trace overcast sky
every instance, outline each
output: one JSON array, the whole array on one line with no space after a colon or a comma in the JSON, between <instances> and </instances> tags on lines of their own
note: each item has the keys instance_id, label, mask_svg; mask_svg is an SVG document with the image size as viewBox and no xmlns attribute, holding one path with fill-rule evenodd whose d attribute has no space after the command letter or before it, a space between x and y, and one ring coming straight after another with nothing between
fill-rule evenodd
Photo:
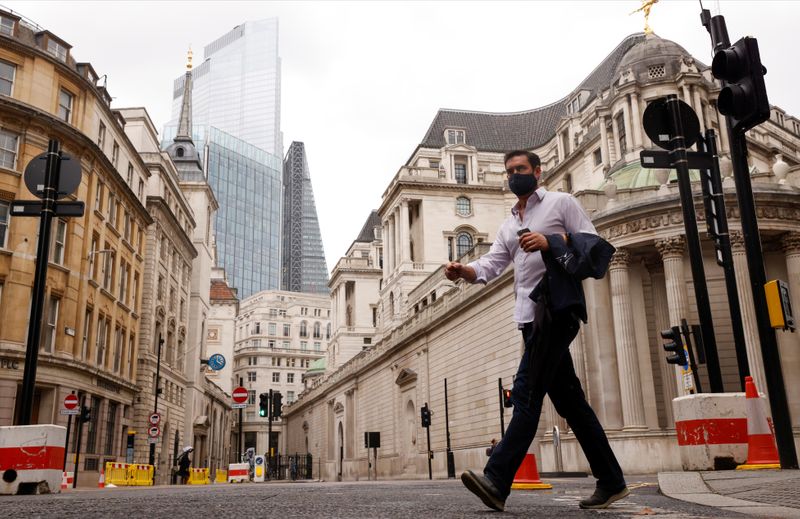
<instances>
[{"instance_id":1,"label":"overcast sky","mask_svg":"<svg viewBox=\"0 0 800 519\"><path fill-rule=\"evenodd\" d=\"M331 270L355 238L372 209L379 207L383 190L422 139L439 108L502 112L526 110L559 100L575 88L627 35L643 30L643 15L628 15L642 4L638 1L573 1L491 2L469 1L425 2L291 2L131 1L57 2L0 0L2 4L72 44L72 55L79 61L89 61L100 75L107 74L112 107L145 106L159 131L170 116L173 80L183 73L189 45L195 52L195 64L202 61L202 47L244 21L278 16L282 65L282 126L285 150L293 140L305 142L328 266ZM747 34L758 37L771 102L800 116L800 97L797 93L800 1L703 1L705 7L725 16L732 42ZM711 64L710 39L699 20L699 1L661 0L651 10L650 23L657 35L678 42L700 61Z\"/></svg>"}]
</instances>

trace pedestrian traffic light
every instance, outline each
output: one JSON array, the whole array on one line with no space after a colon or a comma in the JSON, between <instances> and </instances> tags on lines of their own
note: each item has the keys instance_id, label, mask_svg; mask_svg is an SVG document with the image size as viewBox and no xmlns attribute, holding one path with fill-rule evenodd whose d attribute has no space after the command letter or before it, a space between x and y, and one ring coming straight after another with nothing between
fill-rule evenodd
<instances>
[{"instance_id":1,"label":"pedestrian traffic light","mask_svg":"<svg viewBox=\"0 0 800 519\"><path fill-rule=\"evenodd\" d=\"M733 129L738 132L743 132L767 120L771 114L764 81L766 70L761 63L757 40L751 37L744 37L731 46L716 53L712 62L712 72L715 78L725 81L718 98L718 108L721 113L729 117Z\"/></svg>"},{"instance_id":2,"label":"pedestrian traffic light","mask_svg":"<svg viewBox=\"0 0 800 519\"><path fill-rule=\"evenodd\" d=\"M261 393L259 396L259 417L265 417L268 415L269 403L269 393Z\"/></svg>"},{"instance_id":3,"label":"pedestrian traffic light","mask_svg":"<svg viewBox=\"0 0 800 519\"><path fill-rule=\"evenodd\" d=\"M503 397L503 406L506 407L513 407L513 403L511 399L512 391L511 389L505 389L505 387L502 391Z\"/></svg>"},{"instance_id":4,"label":"pedestrian traffic light","mask_svg":"<svg viewBox=\"0 0 800 519\"><path fill-rule=\"evenodd\" d=\"M81 408L80 419L82 423L86 423L90 421L91 419L91 409L84 405Z\"/></svg>"},{"instance_id":5,"label":"pedestrian traffic light","mask_svg":"<svg viewBox=\"0 0 800 519\"><path fill-rule=\"evenodd\" d=\"M421 423L422 427L430 427L431 423L431 413L427 403L421 407Z\"/></svg>"},{"instance_id":6,"label":"pedestrian traffic light","mask_svg":"<svg viewBox=\"0 0 800 519\"><path fill-rule=\"evenodd\" d=\"M668 363L679 365L685 367L689 366L681 337L681 331L680 327L676 326L660 332L662 338L671 342L662 345L665 351L674 353L667 356L666 359Z\"/></svg>"},{"instance_id":7,"label":"pedestrian traffic light","mask_svg":"<svg viewBox=\"0 0 800 519\"><path fill-rule=\"evenodd\" d=\"M272 395L272 419L281 417L282 413L282 395L280 392L274 391Z\"/></svg>"}]
</instances>

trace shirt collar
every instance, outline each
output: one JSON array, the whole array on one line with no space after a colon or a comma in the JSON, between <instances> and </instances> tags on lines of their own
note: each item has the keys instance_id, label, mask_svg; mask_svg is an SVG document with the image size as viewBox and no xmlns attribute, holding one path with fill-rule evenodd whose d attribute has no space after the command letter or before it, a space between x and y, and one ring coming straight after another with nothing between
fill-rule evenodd
<instances>
[{"instance_id":1,"label":"shirt collar","mask_svg":"<svg viewBox=\"0 0 800 519\"><path fill-rule=\"evenodd\" d=\"M541 201L544 197L546 195L547 191L545 187L539 187L534 193L539 199L533 199L534 203ZM512 207L511 211L512 215L517 216L519 213L519 201ZM529 196L527 203L529 208L533 197Z\"/></svg>"}]
</instances>

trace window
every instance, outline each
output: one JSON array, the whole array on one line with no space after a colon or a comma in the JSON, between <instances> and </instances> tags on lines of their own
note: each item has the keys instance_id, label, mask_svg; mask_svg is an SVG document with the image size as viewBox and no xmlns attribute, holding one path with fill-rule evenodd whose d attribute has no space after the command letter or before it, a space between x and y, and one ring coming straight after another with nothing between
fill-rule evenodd
<instances>
[{"instance_id":1,"label":"window","mask_svg":"<svg viewBox=\"0 0 800 519\"><path fill-rule=\"evenodd\" d=\"M458 215L464 216L468 216L471 212L471 202L469 198L465 197L458 197L456 201L456 211Z\"/></svg>"},{"instance_id":2,"label":"window","mask_svg":"<svg viewBox=\"0 0 800 519\"><path fill-rule=\"evenodd\" d=\"M313 337L313 338L317 339L321 338L321 325L319 322L315 322L314 326Z\"/></svg>"},{"instance_id":3,"label":"window","mask_svg":"<svg viewBox=\"0 0 800 519\"><path fill-rule=\"evenodd\" d=\"M329 322L326 327L326 339L330 339L331 335L331 325Z\"/></svg>"},{"instance_id":4,"label":"window","mask_svg":"<svg viewBox=\"0 0 800 519\"><path fill-rule=\"evenodd\" d=\"M252 340L252 346L255 348L260 348L261 346L261 340L259 339L256 339Z\"/></svg>"},{"instance_id":5,"label":"window","mask_svg":"<svg viewBox=\"0 0 800 519\"><path fill-rule=\"evenodd\" d=\"M276 343L275 339L268 339L268 345L269 349L274 349L276 345ZM259 343L260 345L260 340Z\"/></svg>"},{"instance_id":6,"label":"window","mask_svg":"<svg viewBox=\"0 0 800 519\"><path fill-rule=\"evenodd\" d=\"M48 301L45 325L41 335L40 349L45 352L52 354L56 339L58 313L60 300L56 297L51 295Z\"/></svg>"},{"instance_id":7,"label":"window","mask_svg":"<svg viewBox=\"0 0 800 519\"><path fill-rule=\"evenodd\" d=\"M99 414L101 401L99 397L93 397L91 399L91 403L90 410L91 408L90 420L87 427L86 453L96 453L96 446L98 423L99 419L98 414ZM86 467L89 467L88 461L93 458L87 458L87 462ZM96 465L95 463L94 469L96 469Z\"/></svg>"},{"instance_id":8,"label":"window","mask_svg":"<svg viewBox=\"0 0 800 519\"><path fill-rule=\"evenodd\" d=\"M455 179L458 184L467 184L466 168L466 164L455 164Z\"/></svg>"},{"instance_id":9,"label":"window","mask_svg":"<svg viewBox=\"0 0 800 519\"><path fill-rule=\"evenodd\" d=\"M626 129L624 119L624 115L621 111L615 118L617 123L619 141L618 146L619 146L620 156L616 158L618 160L622 158L622 154L626 153Z\"/></svg>"},{"instance_id":10,"label":"window","mask_svg":"<svg viewBox=\"0 0 800 519\"><path fill-rule=\"evenodd\" d=\"M465 134L464 130L447 130L447 144L463 144L465 141Z\"/></svg>"},{"instance_id":11,"label":"window","mask_svg":"<svg viewBox=\"0 0 800 519\"><path fill-rule=\"evenodd\" d=\"M144 197L144 181L140 179L139 181L138 194L138 198L141 199Z\"/></svg>"},{"instance_id":12,"label":"window","mask_svg":"<svg viewBox=\"0 0 800 519\"><path fill-rule=\"evenodd\" d=\"M283 327L283 336L285 337L289 337L291 333L291 328L289 324L284 324Z\"/></svg>"},{"instance_id":13,"label":"window","mask_svg":"<svg viewBox=\"0 0 800 519\"><path fill-rule=\"evenodd\" d=\"M118 373L120 369L122 355L123 341L123 337L124 333L121 327L118 324L115 328L114 342L113 365L113 372Z\"/></svg>"},{"instance_id":14,"label":"window","mask_svg":"<svg viewBox=\"0 0 800 519\"><path fill-rule=\"evenodd\" d=\"M114 276L114 267L115 253L113 251L105 253L105 257L103 277L103 288L110 292L112 288ZM108 243L105 244L107 249L109 247Z\"/></svg>"},{"instance_id":15,"label":"window","mask_svg":"<svg viewBox=\"0 0 800 519\"><path fill-rule=\"evenodd\" d=\"M111 161L115 168L118 166L119 152L119 147L118 143L115 141L113 142L112 151L112 156Z\"/></svg>"},{"instance_id":16,"label":"window","mask_svg":"<svg viewBox=\"0 0 800 519\"><path fill-rule=\"evenodd\" d=\"M70 122L70 119L73 107L73 102L74 96L68 91L62 88L59 93L58 104L57 116L66 122Z\"/></svg>"},{"instance_id":17,"label":"window","mask_svg":"<svg viewBox=\"0 0 800 519\"><path fill-rule=\"evenodd\" d=\"M281 358L279 357L273 357L271 358L272 362L272 366L281 366Z\"/></svg>"},{"instance_id":18,"label":"window","mask_svg":"<svg viewBox=\"0 0 800 519\"><path fill-rule=\"evenodd\" d=\"M135 356L135 336L132 332L129 336L128 345L128 377L133 379L133 373L135 364L134 360Z\"/></svg>"},{"instance_id":19,"label":"window","mask_svg":"<svg viewBox=\"0 0 800 519\"><path fill-rule=\"evenodd\" d=\"M283 349L289 349L290 347L290 342L288 341L283 341Z\"/></svg>"},{"instance_id":20,"label":"window","mask_svg":"<svg viewBox=\"0 0 800 519\"><path fill-rule=\"evenodd\" d=\"M99 237L95 232L92 237L88 261L88 275L90 279L95 280L97 276L97 256L99 244Z\"/></svg>"},{"instance_id":21,"label":"window","mask_svg":"<svg viewBox=\"0 0 800 519\"><path fill-rule=\"evenodd\" d=\"M9 220L9 214L10 204L7 202L0 201L0 248L6 248L6 242L7 232Z\"/></svg>"},{"instance_id":22,"label":"window","mask_svg":"<svg viewBox=\"0 0 800 519\"><path fill-rule=\"evenodd\" d=\"M0 94L10 96L12 92L12 89L15 76L15 65L0 60Z\"/></svg>"},{"instance_id":23,"label":"window","mask_svg":"<svg viewBox=\"0 0 800 519\"><path fill-rule=\"evenodd\" d=\"M260 322L256 322L254 325L253 334L256 335L260 335L261 333L261 324Z\"/></svg>"},{"instance_id":24,"label":"window","mask_svg":"<svg viewBox=\"0 0 800 519\"><path fill-rule=\"evenodd\" d=\"M256 382L257 378L257 372L247 372L247 378L248 382Z\"/></svg>"},{"instance_id":25,"label":"window","mask_svg":"<svg viewBox=\"0 0 800 519\"><path fill-rule=\"evenodd\" d=\"M304 351L308 349L308 341L300 341L301 350L305 350Z\"/></svg>"},{"instance_id":26,"label":"window","mask_svg":"<svg viewBox=\"0 0 800 519\"><path fill-rule=\"evenodd\" d=\"M275 309L271 308L270 310L269 308L269 316L272 318L277 317L278 314L277 309Z\"/></svg>"},{"instance_id":27,"label":"window","mask_svg":"<svg viewBox=\"0 0 800 519\"><path fill-rule=\"evenodd\" d=\"M14 32L15 22L13 19L5 17L0 16L0 34L8 35L9 36L13 36Z\"/></svg>"},{"instance_id":28,"label":"window","mask_svg":"<svg viewBox=\"0 0 800 519\"><path fill-rule=\"evenodd\" d=\"M294 402L295 398L295 392L293 391L287 391L287 403L290 403Z\"/></svg>"},{"instance_id":29,"label":"window","mask_svg":"<svg viewBox=\"0 0 800 519\"><path fill-rule=\"evenodd\" d=\"M127 182L128 186L133 187L133 178L134 168L131 162L128 164L127 173Z\"/></svg>"},{"instance_id":30,"label":"window","mask_svg":"<svg viewBox=\"0 0 800 519\"><path fill-rule=\"evenodd\" d=\"M55 228L52 237L50 256L50 262L60 265L63 265L64 261L64 253L66 236L67 222L63 219L58 219L55 224Z\"/></svg>"},{"instance_id":31,"label":"window","mask_svg":"<svg viewBox=\"0 0 800 519\"><path fill-rule=\"evenodd\" d=\"M272 336L276 335L276 324L274 323L269 323L268 326L268 335Z\"/></svg>"},{"instance_id":32,"label":"window","mask_svg":"<svg viewBox=\"0 0 800 519\"><path fill-rule=\"evenodd\" d=\"M602 162L602 152L600 148L597 148L593 153L594 165L597 166L601 164Z\"/></svg>"},{"instance_id":33,"label":"window","mask_svg":"<svg viewBox=\"0 0 800 519\"><path fill-rule=\"evenodd\" d=\"M110 330L110 320L106 319L102 316L98 316L98 320L96 346L96 361L97 365L102 367L105 362L106 347Z\"/></svg>"},{"instance_id":34,"label":"window","mask_svg":"<svg viewBox=\"0 0 800 519\"><path fill-rule=\"evenodd\" d=\"M132 312L136 313L138 306L138 301L139 285L140 281L139 274L135 272L133 279L133 285L132 290L130 295Z\"/></svg>"},{"instance_id":35,"label":"window","mask_svg":"<svg viewBox=\"0 0 800 519\"><path fill-rule=\"evenodd\" d=\"M113 448L114 438L116 436L115 427L117 421L116 418L119 403L109 401L108 408L105 436L105 445L104 454L114 454Z\"/></svg>"},{"instance_id":36,"label":"window","mask_svg":"<svg viewBox=\"0 0 800 519\"><path fill-rule=\"evenodd\" d=\"M3 129L0 129L0 166L9 169L15 169L16 163L19 135Z\"/></svg>"},{"instance_id":37,"label":"window","mask_svg":"<svg viewBox=\"0 0 800 519\"><path fill-rule=\"evenodd\" d=\"M280 372L273 372L272 375L272 382L275 383L279 383L280 381Z\"/></svg>"},{"instance_id":38,"label":"window","mask_svg":"<svg viewBox=\"0 0 800 519\"><path fill-rule=\"evenodd\" d=\"M95 202L94 209L99 212L102 212L103 198L104 184L98 181L96 191L95 198Z\"/></svg>"},{"instance_id":39,"label":"window","mask_svg":"<svg viewBox=\"0 0 800 519\"><path fill-rule=\"evenodd\" d=\"M287 378L286 382L289 383L294 383L294 373L287 373Z\"/></svg>"},{"instance_id":40,"label":"window","mask_svg":"<svg viewBox=\"0 0 800 519\"><path fill-rule=\"evenodd\" d=\"M471 235L467 233L460 233L457 237L457 254L459 258L466 254L473 246L473 240Z\"/></svg>"},{"instance_id":41,"label":"window","mask_svg":"<svg viewBox=\"0 0 800 519\"><path fill-rule=\"evenodd\" d=\"M124 240L130 242L131 240L131 218L130 214L125 210L124 215L123 236Z\"/></svg>"},{"instance_id":42,"label":"window","mask_svg":"<svg viewBox=\"0 0 800 519\"><path fill-rule=\"evenodd\" d=\"M306 321L302 321L300 325L300 337L308 337L307 325Z\"/></svg>"},{"instance_id":43,"label":"window","mask_svg":"<svg viewBox=\"0 0 800 519\"><path fill-rule=\"evenodd\" d=\"M248 390L248 397L247 404L250 405L254 405L255 403L255 390Z\"/></svg>"},{"instance_id":44,"label":"window","mask_svg":"<svg viewBox=\"0 0 800 519\"><path fill-rule=\"evenodd\" d=\"M248 365L257 365L257 362L258 358L256 357L248 357Z\"/></svg>"},{"instance_id":45,"label":"window","mask_svg":"<svg viewBox=\"0 0 800 519\"><path fill-rule=\"evenodd\" d=\"M47 47L47 51L51 54L57 58L62 61L66 61L67 57L67 48L59 43L51 39L48 39Z\"/></svg>"},{"instance_id":46,"label":"window","mask_svg":"<svg viewBox=\"0 0 800 519\"><path fill-rule=\"evenodd\" d=\"M106 128L105 124L101 121L99 124L98 138L97 143L98 147L102 150L104 146L106 130Z\"/></svg>"},{"instance_id":47,"label":"window","mask_svg":"<svg viewBox=\"0 0 800 519\"><path fill-rule=\"evenodd\" d=\"M314 350L317 351L321 351L321 343L319 342L314 342Z\"/></svg>"},{"instance_id":48,"label":"window","mask_svg":"<svg viewBox=\"0 0 800 519\"><path fill-rule=\"evenodd\" d=\"M130 275L130 265L126 261L121 259L120 262L119 291L118 289L119 299L123 304L127 303L127 291L128 279Z\"/></svg>"},{"instance_id":49,"label":"window","mask_svg":"<svg viewBox=\"0 0 800 519\"><path fill-rule=\"evenodd\" d=\"M117 211L118 207L115 194L109 190L108 205L108 220L110 225L116 226Z\"/></svg>"},{"instance_id":50,"label":"window","mask_svg":"<svg viewBox=\"0 0 800 519\"><path fill-rule=\"evenodd\" d=\"M81 359L85 360L87 358L88 350L88 346L90 338L90 333L92 317L92 309L87 307L85 314L84 324L82 345L81 354Z\"/></svg>"}]
</instances>

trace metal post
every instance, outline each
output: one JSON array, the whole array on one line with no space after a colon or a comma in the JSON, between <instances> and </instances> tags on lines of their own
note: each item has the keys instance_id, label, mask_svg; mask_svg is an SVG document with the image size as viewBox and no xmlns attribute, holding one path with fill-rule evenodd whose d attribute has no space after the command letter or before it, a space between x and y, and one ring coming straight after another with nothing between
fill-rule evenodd
<instances>
[{"instance_id":1,"label":"metal post","mask_svg":"<svg viewBox=\"0 0 800 519\"><path fill-rule=\"evenodd\" d=\"M238 427L238 456L235 462L237 463L241 462L244 453L243 442L243 408L239 408ZM239 387L243 387L243 379L241 376L239 379Z\"/></svg>"},{"instance_id":2,"label":"metal post","mask_svg":"<svg viewBox=\"0 0 800 519\"><path fill-rule=\"evenodd\" d=\"M500 422L501 432L501 439L504 435L504 402L503 393L502 378L498 378L499 405Z\"/></svg>"},{"instance_id":3,"label":"metal post","mask_svg":"<svg viewBox=\"0 0 800 519\"><path fill-rule=\"evenodd\" d=\"M560 432L558 427L554 425L553 430L553 440L554 448L555 466L556 472L563 472L563 466L562 451L560 437Z\"/></svg>"},{"instance_id":4,"label":"metal post","mask_svg":"<svg viewBox=\"0 0 800 519\"><path fill-rule=\"evenodd\" d=\"M68 415L68 423L66 431L65 448L63 463L63 472L67 472L66 471L68 452L69 440L72 421L72 415Z\"/></svg>"},{"instance_id":5,"label":"metal post","mask_svg":"<svg viewBox=\"0 0 800 519\"><path fill-rule=\"evenodd\" d=\"M703 393L697 365L694 353L694 350L691 339L691 332L687 321L685 318L681 320L681 331L688 355L687 361L692 372L694 382L697 393ZM696 338L698 341L702 341L702 336Z\"/></svg>"},{"instance_id":6,"label":"metal post","mask_svg":"<svg viewBox=\"0 0 800 519\"><path fill-rule=\"evenodd\" d=\"M80 413L76 419L76 425L77 431L76 442L75 463L73 481L73 488L77 487L79 468L79 462L81 447L83 424L82 416L85 403L85 395L81 397L80 406Z\"/></svg>"},{"instance_id":7,"label":"metal post","mask_svg":"<svg viewBox=\"0 0 800 519\"><path fill-rule=\"evenodd\" d=\"M447 380L445 377L444 382L445 414L446 438L446 452L447 470L448 478L455 478L454 454L451 449L451 442L449 426L449 410L448 403Z\"/></svg>"},{"instance_id":8,"label":"metal post","mask_svg":"<svg viewBox=\"0 0 800 519\"><path fill-rule=\"evenodd\" d=\"M50 139L48 146L40 221L34 279L32 291L25 363L21 392L19 397L21 405L17 425L30 425L35 389L35 384L44 300L47 269L49 256L51 223L54 215L57 188L59 180L60 163L59 142L54 139Z\"/></svg>"},{"instance_id":9,"label":"metal post","mask_svg":"<svg viewBox=\"0 0 800 519\"><path fill-rule=\"evenodd\" d=\"M709 197L710 206L716 207L717 236L715 237L721 254L730 314L740 382L740 391L745 391L745 377L749 376L750 372L737 285L735 275L729 230L719 167L719 159L715 133L714 129L707 129L704 143L702 138L698 142L698 151L709 153L712 157L710 174L711 186L707 185L705 181L701 182L705 196Z\"/></svg>"},{"instance_id":10,"label":"metal post","mask_svg":"<svg viewBox=\"0 0 800 519\"><path fill-rule=\"evenodd\" d=\"M268 466L271 473L272 469L272 455L273 457L271 441L272 423L272 405L273 391L271 388L269 391L269 400L267 418L268 416L268 450L267 448L268 456Z\"/></svg>"},{"instance_id":11,"label":"metal post","mask_svg":"<svg viewBox=\"0 0 800 519\"><path fill-rule=\"evenodd\" d=\"M154 413L158 413L158 400L160 381L160 368L163 339L161 333L159 333L157 352L157 367L154 392ZM152 442L152 438L148 438L149 443L149 464L153 466L153 481L155 481L156 466L155 461L155 443Z\"/></svg>"},{"instance_id":12,"label":"metal post","mask_svg":"<svg viewBox=\"0 0 800 519\"><path fill-rule=\"evenodd\" d=\"M712 393L724 392L713 327L713 320L710 306L703 261L698 232L687 159L687 154L683 126L681 118L679 100L675 94L666 96L666 104L669 109L672 129L674 133L672 140L671 160L677 172L684 225L694 283L694 289L697 309L702 331L703 339L707 354L707 367Z\"/></svg>"},{"instance_id":13,"label":"metal post","mask_svg":"<svg viewBox=\"0 0 800 519\"><path fill-rule=\"evenodd\" d=\"M427 446L428 462L429 476L429 480L432 480L432 458L431 447L430 430L430 426L426 427L427 435ZM426 404L427 408L427 401Z\"/></svg>"}]
</instances>

